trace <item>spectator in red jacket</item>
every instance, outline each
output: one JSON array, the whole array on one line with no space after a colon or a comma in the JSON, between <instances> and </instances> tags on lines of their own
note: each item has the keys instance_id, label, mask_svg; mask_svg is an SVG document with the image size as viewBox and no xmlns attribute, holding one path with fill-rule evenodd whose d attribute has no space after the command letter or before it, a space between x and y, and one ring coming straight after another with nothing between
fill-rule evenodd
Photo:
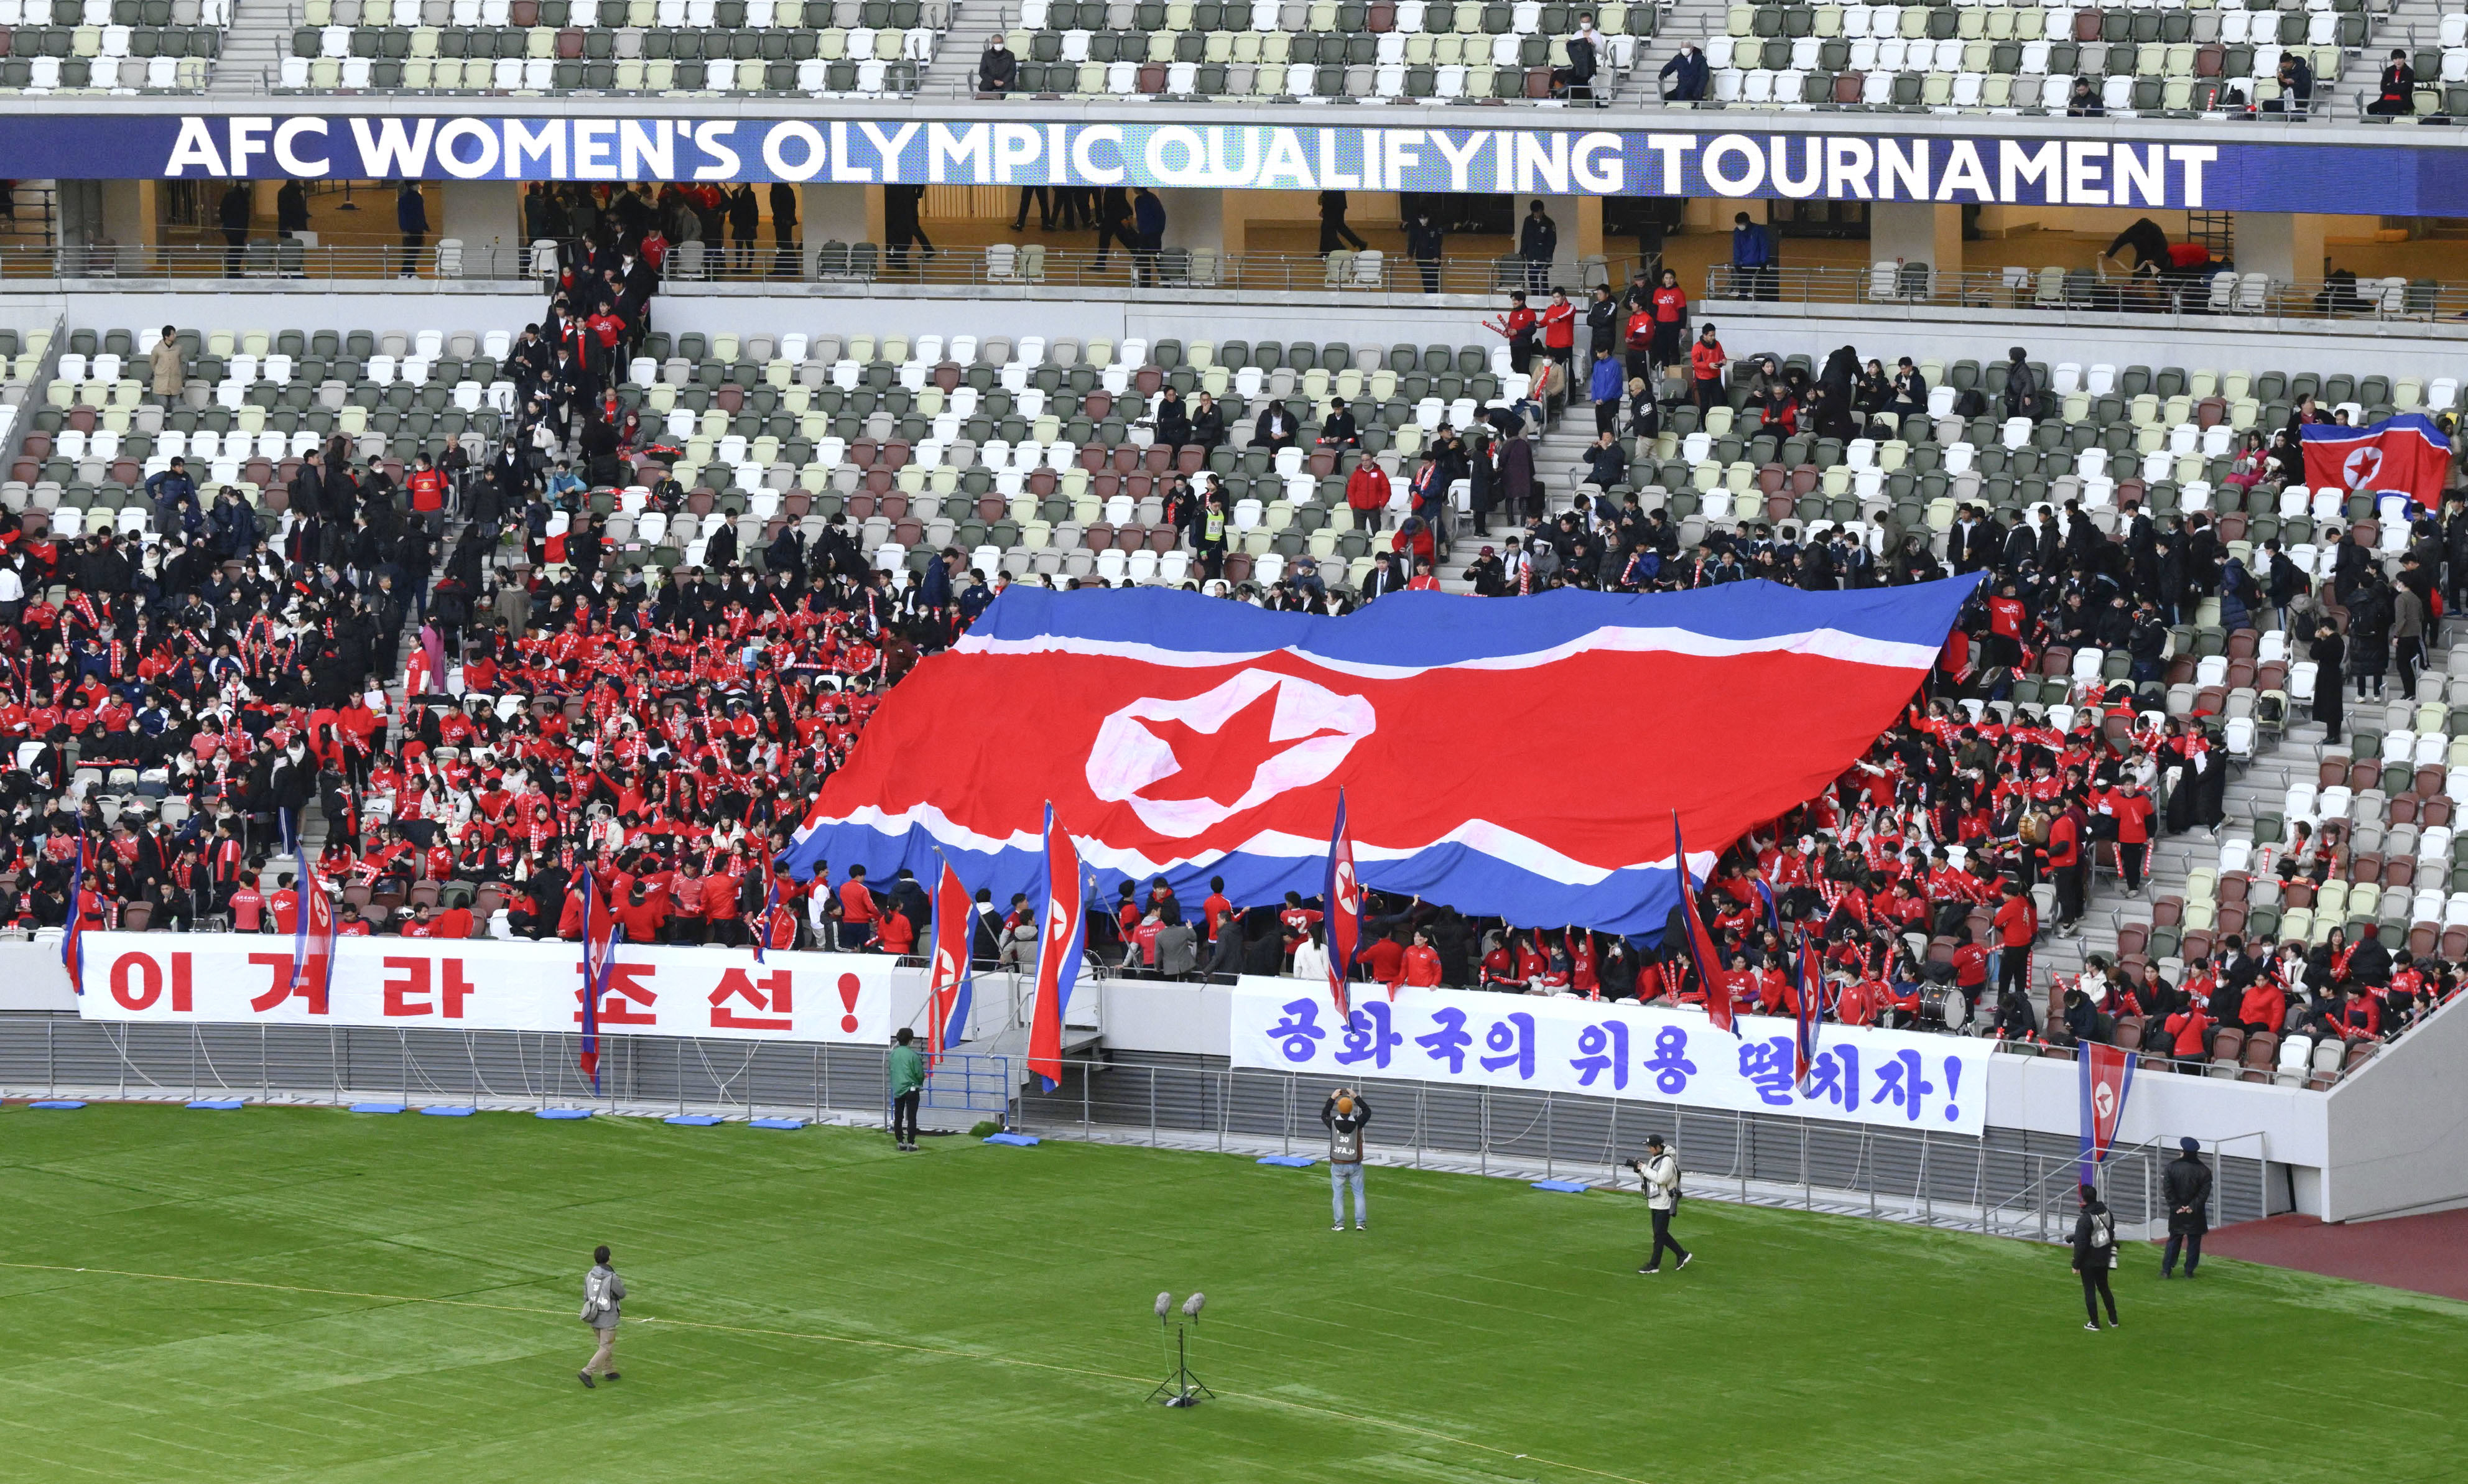
<instances>
[{"instance_id":1,"label":"spectator in red jacket","mask_svg":"<svg viewBox=\"0 0 2468 1484\"><path fill-rule=\"evenodd\" d=\"M1346 485L1346 501L1354 515L1356 529L1360 531L1376 530L1391 497L1392 488L1389 478L1371 454L1364 453L1358 456Z\"/></svg>"},{"instance_id":2,"label":"spectator in red jacket","mask_svg":"<svg viewBox=\"0 0 2468 1484\"><path fill-rule=\"evenodd\" d=\"M2078 935L2085 902L2087 865L2083 847L2085 817L2077 797L2068 796L2049 826L2045 847L2045 862L2056 892L2059 935L2070 937Z\"/></svg>"},{"instance_id":3,"label":"spectator in red jacket","mask_svg":"<svg viewBox=\"0 0 2468 1484\"><path fill-rule=\"evenodd\" d=\"M2239 1022L2249 1035L2259 1033L2280 1034L2284 1026L2287 1007L2285 992L2276 979L2265 977L2255 981L2244 993L2238 1011Z\"/></svg>"},{"instance_id":4,"label":"spectator in red jacket","mask_svg":"<svg viewBox=\"0 0 2468 1484\"><path fill-rule=\"evenodd\" d=\"M2100 812L2115 820L2120 871L2130 894L2141 892L2155 805L2137 779L2128 778L2121 788L2111 790L2101 801Z\"/></svg>"},{"instance_id":5,"label":"spectator in red jacket","mask_svg":"<svg viewBox=\"0 0 2468 1484\"><path fill-rule=\"evenodd\" d=\"M1403 981L1407 987L1437 988L1442 984L1442 966L1437 952L1431 946L1429 933L1422 928L1414 931L1412 946L1405 950L1403 958Z\"/></svg>"},{"instance_id":6,"label":"spectator in red jacket","mask_svg":"<svg viewBox=\"0 0 2468 1484\"><path fill-rule=\"evenodd\" d=\"M865 868L859 864L850 867L849 879L838 888L842 910L840 936L842 948L860 951L870 946L881 915L869 889L865 885Z\"/></svg>"}]
</instances>

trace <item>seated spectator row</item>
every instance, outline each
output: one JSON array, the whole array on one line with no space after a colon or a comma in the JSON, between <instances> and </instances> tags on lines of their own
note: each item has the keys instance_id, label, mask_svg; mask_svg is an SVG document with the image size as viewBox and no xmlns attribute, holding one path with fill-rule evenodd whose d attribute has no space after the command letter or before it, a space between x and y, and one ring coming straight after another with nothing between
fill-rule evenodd
<instances>
[{"instance_id":1,"label":"seated spectator row","mask_svg":"<svg viewBox=\"0 0 2468 1484\"><path fill-rule=\"evenodd\" d=\"M1577 5L1520 0L1514 4L1405 0L1363 3L1360 0L1023 0L1019 27L1033 33L1127 31L1212 34L1233 32L1496 35L1508 34L1563 37L1576 34L1588 20L1602 35L1654 35L1657 8L1651 4Z\"/></svg>"},{"instance_id":2,"label":"seated spectator row","mask_svg":"<svg viewBox=\"0 0 2468 1484\"><path fill-rule=\"evenodd\" d=\"M2116 7L2102 9L2026 5L1731 6L1725 29L1732 37L1958 39L2073 40L2077 42L2308 44L2359 48L2370 39L2368 17L2360 0L2342 0L2338 6L2299 6L2277 11L2271 9Z\"/></svg>"},{"instance_id":3,"label":"seated spectator row","mask_svg":"<svg viewBox=\"0 0 2468 1484\"><path fill-rule=\"evenodd\" d=\"M1031 94L1341 97L1436 100L1553 97L1553 70L1570 65L1567 39L1588 21L1597 25L1594 86L1604 91L1636 62L1640 38L1654 34L1657 11L1650 5L1589 8L1526 3L1503 5L1314 3L1199 5L1158 0L1029 0L1006 44L1019 61L1015 88Z\"/></svg>"},{"instance_id":4,"label":"seated spectator row","mask_svg":"<svg viewBox=\"0 0 2468 1484\"><path fill-rule=\"evenodd\" d=\"M280 87L291 90L359 88L449 91L760 91L820 94L910 93L934 52L949 10L934 0L611 0L596 7L568 0L391 0L385 7L350 0L313 0L281 64Z\"/></svg>"},{"instance_id":5,"label":"seated spectator row","mask_svg":"<svg viewBox=\"0 0 2468 1484\"><path fill-rule=\"evenodd\" d=\"M195 91L207 86L228 15L228 0L0 0L0 91L105 90L110 91Z\"/></svg>"},{"instance_id":6,"label":"seated spectator row","mask_svg":"<svg viewBox=\"0 0 2468 1484\"><path fill-rule=\"evenodd\" d=\"M182 396L168 409L146 393L147 362L160 331L71 331L52 379L30 410L26 436L0 490L0 503L68 536L101 523L97 511L126 530L146 524L142 484L180 456L201 485L230 485L249 503L280 511L286 485L303 455L340 435L351 442L354 456L400 468L423 448L434 454L450 443L481 450L513 410L513 387L500 374L511 338L504 332L181 331L179 338L188 374Z\"/></svg>"},{"instance_id":7,"label":"seated spectator row","mask_svg":"<svg viewBox=\"0 0 2468 1484\"><path fill-rule=\"evenodd\" d=\"M2075 49L2068 43L1918 42L1898 58L1892 51L1902 42L1759 42L1758 61L1782 61L1784 66L1722 67L1712 74L1715 102L1881 108L2080 110L2087 105L2073 96L2078 80L2091 84L2091 105L2103 112L2198 113L2272 102L2283 91L2277 76L2280 47L2111 46L2106 57L2067 56ZM2338 70L2337 48L2321 48L2309 58L2309 66ZM1794 64L1812 52L1819 65L1811 70ZM1840 61L1847 70L1828 69L1825 61Z\"/></svg>"}]
</instances>

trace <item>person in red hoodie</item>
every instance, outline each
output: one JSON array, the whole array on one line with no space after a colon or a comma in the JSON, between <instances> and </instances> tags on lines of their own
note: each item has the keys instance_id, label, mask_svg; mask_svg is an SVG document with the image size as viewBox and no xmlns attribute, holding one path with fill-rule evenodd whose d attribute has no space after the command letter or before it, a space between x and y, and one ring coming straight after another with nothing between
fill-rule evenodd
<instances>
[{"instance_id":1,"label":"person in red hoodie","mask_svg":"<svg viewBox=\"0 0 2468 1484\"><path fill-rule=\"evenodd\" d=\"M915 950L916 929L903 910L895 903L880 917L876 937L880 951L896 956L906 956Z\"/></svg>"},{"instance_id":2,"label":"person in red hoodie","mask_svg":"<svg viewBox=\"0 0 2468 1484\"><path fill-rule=\"evenodd\" d=\"M2189 994L2183 1006L2166 1018L2163 1029L2181 1070L2200 1075L2205 1070L2208 1059L2209 1032L2215 1023L2206 1012L2202 996Z\"/></svg>"},{"instance_id":3,"label":"person in red hoodie","mask_svg":"<svg viewBox=\"0 0 2468 1484\"><path fill-rule=\"evenodd\" d=\"M2241 999L2238 1012L2239 1022L2249 1035L2266 1032L2276 1036L2283 1030L2286 1014L2286 997L2284 990L2276 979L2266 976L2258 979L2248 988Z\"/></svg>"},{"instance_id":4,"label":"person in red hoodie","mask_svg":"<svg viewBox=\"0 0 2468 1484\"><path fill-rule=\"evenodd\" d=\"M2115 819L2120 871L2130 895L2141 893L2149 844L2151 824L2157 809L2138 780L2129 779L2122 788L2112 790L2101 801L2100 811Z\"/></svg>"},{"instance_id":5,"label":"person in red hoodie","mask_svg":"<svg viewBox=\"0 0 2468 1484\"><path fill-rule=\"evenodd\" d=\"M2038 928L2037 910L2031 899L2019 882L2008 880L2003 889L2003 899L1992 918L1992 947L1998 954L1998 991L2000 1000L2012 993L2027 1000L2031 985L2031 960Z\"/></svg>"},{"instance_id":6,"label":"person in red hoodie","mask_svg":"<svg viewBox=\"0 0 2468 1484\"><path fill-rule=\"evenodd\" d=\"M1405 947L1393 933L1376 937L1361 949L1359 962L1371 978L1387 988L1391 993L1405 983Z\"/></svg>"},{"instance_id":7,"label":"person in red hoodie","mask_svg":"<svg viewBox=\"0 0 2468 1484\"><path fill-rule=\"evenodd\" d=\"M1439 956L1431 946L1428 931L1422 929L1415 929L1412 946L1405 949L1403 958L1403 981L1407 987L1437 988L1442 984L1442 968Z\"/></svg>"},{"instance_id":8,"label":"person in red hoodie","mask_svg":"<svg viewBox=\"0 0 2468 1484\"><path fill-rule=\"evenodd\" d=\"M881 914L865 883L865 867L854 864L847 879L838 889L841 905L840 940L842 948L850 951L862 950L870 946Z\"/></svg>"},{"instance_id":9,"label":"person in red hoodie","mask_svg":"<svg viewBox=\"0 0 2468 1484\"><path fill-rule=\"evenodd\" d=\"M1392 495L1391 482L1373 455L1367 452L1359 455L1346 482L1346 502L1354 514L1355 527L1358 531L1372 531L1377 529Z\"/></svg>"},{"instance_id":10,"label":"person in red hoodie","mask_svg":"<svg viewBox=\"0 0 2468 1484\"><path fill-rule=\"evenodd\" d=\"M2078 935L2085 902L2086 876L2084 814L2078 796L2068 795L2061 801L2061 809L2049 824L2045 850L2046 867L2056 893L2059 935L2070 937Z\"/></svg>"}]
</instances>

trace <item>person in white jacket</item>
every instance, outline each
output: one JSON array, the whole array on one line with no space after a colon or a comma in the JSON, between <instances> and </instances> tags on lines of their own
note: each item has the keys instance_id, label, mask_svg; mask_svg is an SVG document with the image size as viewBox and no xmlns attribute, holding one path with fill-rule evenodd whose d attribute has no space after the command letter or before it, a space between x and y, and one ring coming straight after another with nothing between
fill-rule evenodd
<instances>
[{"instance_id":1,"label":"person in white jacket","mask_svg":"<svg viewBox=\"0 0 2468 1484\"><path fill-rule=\"evenodd\" d=\"M1678 1267L1684 1268L1693 1259L1693 1255L1670 1235L1670 1222L1680 1196L1680 1167L1659 1134L1648 1136L1646 1158L1630 1162L1632 1167L1640 1175L1652 1220L1654 1245L1648 1263L1637 1269L1640 1274L1654 1274L1659 1272L1662 1254L1666 1247L1679 1257Z\"/></svg>"},{"instance_id":2,"label":"person in white jacket","mask_svg":"<svg viewBox=\"0 0 2468 1484\"><path fill-rule=\"evenodd\" d=\"M1330 963L1319 925L1313 925L1308 930L1308 936L1295 947L1288 975L1312 982L1324 983L1328 980Z\"/></svg>"}]
</instances>

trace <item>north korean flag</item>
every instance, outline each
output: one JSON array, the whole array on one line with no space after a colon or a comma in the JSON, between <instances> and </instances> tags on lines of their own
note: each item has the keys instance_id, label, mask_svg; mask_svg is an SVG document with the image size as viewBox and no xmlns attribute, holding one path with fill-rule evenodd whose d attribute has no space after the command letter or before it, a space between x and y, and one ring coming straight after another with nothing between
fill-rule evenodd
<instances>
[{"instance_id":1,"label":"north korean flag","mask_svg":"<svg viewBox=\"0 0 2468 1484\"><path fill-rule=\"evenodd\" d=\"M1051 806L1045 810L1046 882L1027 1066L1048 1092L1060 1084L1064 1016L1081 967L1085 946L1085 897L1079 854L1073 838L1057 825Z\"/></svg>"},{"instance_id":2,"label":"north korean flag","mask_svg":"<svg viewBox=\"0 0 2468 1484\"><path fill-rule=\"evenodd\" d=\"M781 858L795 876L859 863L882 878L905 865L923 879L947 857L970 879L1001 895L1042 890L1046 802L1070 824L1080 862L1100 893L1162 875L1182 901L1199 901L1221 875L1230 901L1252 905L1324 889L1337 793L1345 791L1360 884L1523 924L1656 936L1678 898L1668 841L1674 810L1700 849L1717 851L1823 789L1894 720L1928 674L1976 578L1897 587L1815 593L1751 581L1681 594L1611 595L1569 589L1512 601L1419 592L1394 593L1343 619L1279 613L1174 590L1006 590L952 650L926 658L892 691Z\"/></svg>"},{"instance_id":3,"label":"north korean flag","mask_svg":"<svg viewBox=\"0 0 2468 1484\"><path fill-rule=\"evenodd\" d=\"M1340 789L1335 826L1332 834L1323 901L1323 918L1333 1003L1340 1018L1350 1016L1349 981L1361 946L1363 920L1363 898L1357 875L1351 840L1347 831L1344 796Z\"/></svg>"},{"instance_id":4,"label":"north korean flag","mask_svg":"<svg viewBox=\"0 0 2468 1484\"><path fill-rule=\"evenodd\" d=\"M2423 414L2407 414L2363 427L2307 423L2300 429L2306 483L2311 486L2343 490L2405 492L2429 509L2438 509L2449 461L2448 437Z\"/></svg>"}]
</instances>

